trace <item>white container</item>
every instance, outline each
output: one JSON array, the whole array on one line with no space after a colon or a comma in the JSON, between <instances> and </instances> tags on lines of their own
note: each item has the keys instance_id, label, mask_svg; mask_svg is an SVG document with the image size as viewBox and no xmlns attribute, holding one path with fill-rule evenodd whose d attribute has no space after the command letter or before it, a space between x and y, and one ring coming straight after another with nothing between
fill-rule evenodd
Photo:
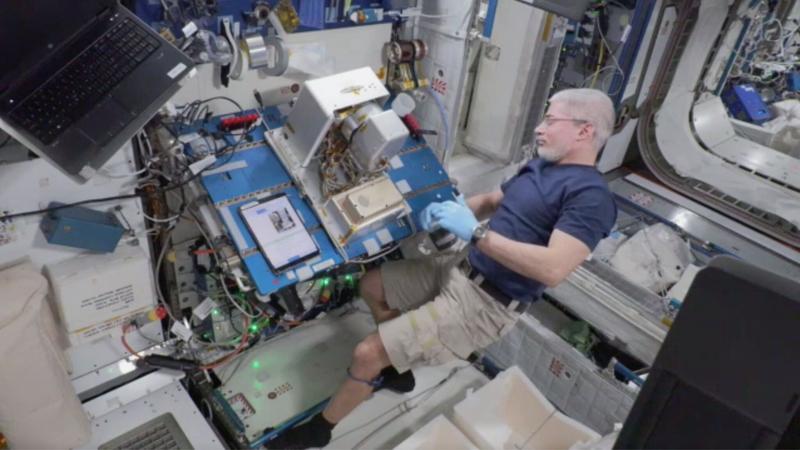
<instances>
[{"instance_id":1,"label":"white container","mask_svg":"<svg viewBox=\"0 0 800 450\"><path fill-rule=\"evenodd\" d=\"M556 411L544 424L525 444L522 448L531 449L567 449L576 444L588 443L599 439L600 435L584 425Z\"/></svg>"},{"instance_id":2,"label":"white container","mask_svg":"<svg viewBox=\"0 0 800 450\"><path fill-rule=\"evenodd\" d=\"M477 448L463 433L444 416L440 415L418 430L397 446L394 450L477 450Z\"/></svg>"},{"instance_id":3,"label":"white container","mask_svg":"<svg viewBox=\"0 0 800 450\"><path fill-rule=\"evenodd\" d=\"M355 135L352 140L351 152L362 168L371 172L377 169L383 161L388 161L402 150L410 133L403 122L393 110L388 110L369 116L359 131L354 131Z\"/></svg>"},{"instance_id":4,"label":"white container","mask_svg":"<svg viewBox=\"0 0 800 450\"><path fill-rule=\"evenodd\" d=\"M514 366L501 373L493 380L455 406L454 411L454 423L480 448L504 449L529 448L566 449L574 444L598 438L599 435L587 427L557 412L554 407L523 373L518 367Z\"/></svg>"},{"instance_id":5,"label":"white container","mask_svg":"<svg viewBox=\"0 0 800 450\"><path fill-rule=\"evenodd\" d=\"M593 362L588 359L531 315L526 314L521 317L514 328L499 341L487 348L490 358L501 367L518 366L548 400L561 411L603 435L614 431L614 424L624 422L634 402L635 394L596 366Z\"/></svg>"},{"instance_id":6,"label":"white container","mask_svg":"<svg viewBox=\"0 0 800 450\"><path fill-rule=\"evenodd\" d=\"M45 271L51 283L54 301L72 345L79 345L95 341L109 336L116 337L121 333L121 326L130 317L144 312L154 307L153 280L148 257L137 247L119 247L114 254L84 254L59 263L46 266Z\"/></svg>"}]
</instances>

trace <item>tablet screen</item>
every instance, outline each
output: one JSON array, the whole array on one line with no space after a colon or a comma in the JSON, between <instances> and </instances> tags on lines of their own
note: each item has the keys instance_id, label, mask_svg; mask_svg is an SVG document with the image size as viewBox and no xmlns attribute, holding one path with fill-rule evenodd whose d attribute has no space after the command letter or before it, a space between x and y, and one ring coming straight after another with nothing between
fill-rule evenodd
<instances>
[{"instance_id":1,"label":"tablet screen","mask_svg":"<svg viewBox=\"0 0 800 450\"><path fill-rule=\"evenodd\" d=\"M320 252L285 193L261 201L257 204L243 206L240 213L272 269L277 271L316 255Z\"/></svg>"}]
</instances>

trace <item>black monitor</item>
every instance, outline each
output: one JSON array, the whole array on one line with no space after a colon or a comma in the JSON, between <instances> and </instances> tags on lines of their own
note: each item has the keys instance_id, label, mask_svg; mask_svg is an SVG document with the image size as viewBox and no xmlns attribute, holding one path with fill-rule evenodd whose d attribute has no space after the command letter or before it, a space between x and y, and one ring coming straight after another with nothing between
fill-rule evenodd
<instances>
[{"instance_id":1,"label":"black monitor","mask_svg":"<svg viewBox=\"0 0 800 450\"><path fill-rule=\"evenodd\" d=\"M697 274L679 313L658 354L648 377L616 441L615 448L800 448L800 286L797 282L729 257L715 258Z\"/></svg>"},{"instance_id":2,"label":"black monitor","mask_svg":"<svg viewBox=\"0 0 800 450\"><path fill-rule=\"evenodd\" d=\"M96 16L103 11L115 6L117 0L81 0L77 1L51 0L21 1L17 0L0 1L0 40L3 44L3 56L0 60L0 92L4 91L13 82L23 76L37 64L56 51L73 37Z\"/></svg>"}]
</instances>

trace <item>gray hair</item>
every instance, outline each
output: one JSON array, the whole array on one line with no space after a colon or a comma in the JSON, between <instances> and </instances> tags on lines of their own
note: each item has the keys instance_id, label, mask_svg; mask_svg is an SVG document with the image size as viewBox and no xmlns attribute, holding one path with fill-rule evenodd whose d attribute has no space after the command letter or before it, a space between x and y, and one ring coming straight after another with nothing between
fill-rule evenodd
<instances>
[{"instance_id":1,"label":"gray hair","mask_svg":"<svg viewBox=\"0 0 800 450\"><path fill-rule=\"evenodd\" d=\"M566 107L566 112L572 118L585 121L592 124L595 132L593 140L595 150L598 151L603 147L613 131L615 119L615 113L613 103L606 93L597 89L581 88L561 90L550 97L550 103L558 102Z\"/></svg>"}]
</instances>

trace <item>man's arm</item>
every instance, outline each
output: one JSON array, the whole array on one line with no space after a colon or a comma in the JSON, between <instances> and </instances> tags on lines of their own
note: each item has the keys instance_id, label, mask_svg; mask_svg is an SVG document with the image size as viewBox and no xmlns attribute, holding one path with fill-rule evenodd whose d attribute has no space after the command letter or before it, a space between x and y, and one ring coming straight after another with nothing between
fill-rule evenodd
<instances>
[{"instance_id":1,"label":"man's arm","mask_svg":"<svg viewBox=\"0 0 800 450\"><path fill-rule=\"evenodd\" d=\"M484 220L493 214L499 206L503 198L503 193L500 189L493 192L475 195L467 199L467 205L472 211L474 213L478 220Z\"/></svg>"},{"instance_id":2,"label":"man's arm","mask_svg":"<svg viewBox=\"0 0 800 450\"><path fill-rule=\"evenodd\" d=\"M477 248L483 253L510 269L526 277L534 279L550 287L556 286L590 255L590 250L584 242L568 234L557 229L552 232L547 246L533 245L512 240L490 230L486 236L477 243Z\"/></svg>"}]
</instances>

